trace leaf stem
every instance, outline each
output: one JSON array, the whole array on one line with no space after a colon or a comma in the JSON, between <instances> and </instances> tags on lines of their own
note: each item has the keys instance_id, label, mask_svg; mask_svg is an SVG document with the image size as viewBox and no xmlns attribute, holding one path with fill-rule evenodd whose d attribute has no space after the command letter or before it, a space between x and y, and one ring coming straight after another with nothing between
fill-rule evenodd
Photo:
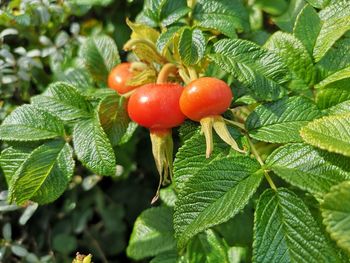
<instances>
[{"instance_id":1,"label":"leaf stem","mask_svg":"<svg viewBox=\"0 0 350 263\"><path fill-rule=\"evenodd\" d=\"M177 65L175 65L171 63L168 63L163 66L158 75L156 83L158 84L165 83L166 83L169 75L172 74L176 74L178 70L176 66Z\"/></svg>"},{"instance_id":2,"label":"leaf stem","mask_svg":"<svg viewBox=\"0 0 350 263\"><path fill-rule=\"evenodd\" d=\"M188 75L185 68L181 67L180 66L179 73L179 74L182 79L186 85L191 82L191 78Z\"/></svg>"},{"instance_id":3,"label":"leaf stem","mask_svg":"<svg viewBox=\"0 0 350 263\"><path fill-rule=\"evenodd\" d=\"M191 81L198 79L198 75L196 71L193 67L189 67L187 68L188 70Z\"/></svg>"},{"instance_id":4,"label":"leaf stem","mask_svg":"<svg viewBox=\"0 0 350 263\"><path fill-rule=\"evenodd\" d=\"M240 128L241 129L245 131L245 127L243 123L238 122L227 119L224 119L225 121L226 122Z\"/></svg>"},{"instance_id":5,"label":"leaf stem","mask_svg":"<svg viewBox=\"0 0 350 263\"><path fill-rule=\"evenodd\" d=\"M261 157L256 149L255 145L254 145L249 137L247 137L249 144L251 148L251 150L253 154L261 166L264 166L264 163ZM268 182L270 186L273 190L277 191L277 188L272 179L268 173L268 171L264 170L264 174L266 179Z\"/></svg>"}]
</instances>

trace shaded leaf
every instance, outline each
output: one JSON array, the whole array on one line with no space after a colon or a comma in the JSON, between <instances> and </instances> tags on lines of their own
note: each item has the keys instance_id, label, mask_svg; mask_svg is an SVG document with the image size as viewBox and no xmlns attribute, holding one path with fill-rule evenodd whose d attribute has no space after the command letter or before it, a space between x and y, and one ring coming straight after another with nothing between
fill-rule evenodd
<instances>
[{"instance_id":1,"label":"shaded leaf","mask_svg":"<svg viewBox=\"0 0 350 263\"><path fill-rule=\"evenodd\" d=\"M101 100L98 106L98 111L100 123L108 137L113 146L118 145L121 139L126 132L130 121L126 109L126 101L121 99L121 97L116 94L107 96Z\"/></svg>"},{"instance_id":2,"label":"shaded leaf","mask_svg":"<svg viewBox=\"0 0 350 263\"><path fill-rule=\"evenodd\" d=\"M228 246L213 230L209 229L204 232L199 234L189 243L187 247L186 254L188 262L198 262L215 263L219 262L223 263L227 263L229 262L227 250L228 250Z\"/></svg>"},{"instance_id":3,"label":"shaded leaf","mask_svg":"<svg viewBox=\"0 0 350 263\"><path fill-rule=\"evenodd\" d=\"M315 88L324 88L330 84L336 82L340 80L347 79L347 81L350 81L350 66L345 68L330 75L315 86Z\"/></svg>"},{"instance_id":4,"label":"shaded leaf","mask_svg":"<svg viewBox=\"0 0 350 263\"><path fill-rule=\"evenodd\" d=\"M80 56L83 60L86 67L90 73L96 81L101 81L106 82L109 73L113 67L120 63L119 53L116 45L113 39L106 35L97 36L91 37L86 40L81 48L80 52Z\"/></svg>"},{"instance_id":5,"label":"shaded leaf","mask_svg":"<svg viewBox=\"0 0 350 263\"><path fill-rule=\"evenodd\" d=\"M173 212L171 208L163 207L158 207L154 208L151 208L144 211L141 214L136 220L129 242L127 249L127 255L132 258L138 260L146 257L155 256L162 253L167 251L171 251L176 248L176 243L174 237L174 233L172 220L172 216Z\"/></svg>"},{"instance_id":6,"label":"shaded leaf","mask_svg":"<svg viewBox=\"0 0 350 263\"><path fill-rule=\"evenodd\" d=\"M317 92L316 99L317 104L321 109L325 109L338 104L347 100L350 100L350 83L348 79L344 79L329 84L326 89L321 89L321 90Z\"/></svg>"},{"instance_id":7,"label":"shaded leaf","mask_svg":"<svg viewBox=\"0 0 350 263\"><path fill-rule=\"evenodd\" d=\"M322 215L324 219L323 221L327 228L327 230L330 234L332 238L336 241L338 246L342 248L348 252L350 252L350 181L347 181L333 187L329 193L324 196L324 201L321 205Z\"/></svg>"}]
</instances>

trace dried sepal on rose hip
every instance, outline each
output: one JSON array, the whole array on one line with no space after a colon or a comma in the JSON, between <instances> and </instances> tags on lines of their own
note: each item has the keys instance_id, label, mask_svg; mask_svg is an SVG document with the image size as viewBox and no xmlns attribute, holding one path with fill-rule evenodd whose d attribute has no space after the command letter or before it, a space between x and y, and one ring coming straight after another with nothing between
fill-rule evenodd
<instances>
[{"instance_id":1,"label":"dried sepal on rose hip","mask_svg":"<svg viewBox=\"0 0 350 263\"><path fill-rule=\"evenodd\" d=\"M179 107L179 100L183 90L182 86L176 83L163 83L172 68L166 65L160 73L157 80L157 83L147 84L140 87L130 96L128 103L128 112L129 116L132 120L140 125L149 129L152 146L152 150L158 172L159 172L160 178L158 189L156 194L151 203L153 203L159 198L159 190L161 185L170 181L172 176L173 160L173 151L172 128L178 126L184 122L185 118Z\"/></svg>"},{"instance_id":2,"label":"dried sepal on rose hip","mask_svg":"<svg viewBox=\"0 0 350 263\"><path fill-rule=\"evenodd\" d=\"M232 92L229 86L222 80L211 77L202 77L193 81L186 86L180 98L180 109L189 119L200 122L202 127L202 132L204 133L206 140L206 157L209 158L213 148L212 128L218 134L220 138L228 144L235 150L239 152L244 153L243 149L240 149L235 141L230 134L223 118L221 115L223 113L228 109L233 98Z\"/></svg>"},{"instance_id":3,"label":"dried sepal on rose hip","mask_svg":"<svg viewBox=\"0 0 350 263\"><path fill-rule=\"evenodd\" d=\"M117 91L119 95L125 95L131 92L137 88L140 86L136 86L128 85L128 81L130 81L133 77L146 68L146 65L142 63L138 62L124 62L119 64L111 70L108 76L108 87Z\"/></svg>"}]
</instances>

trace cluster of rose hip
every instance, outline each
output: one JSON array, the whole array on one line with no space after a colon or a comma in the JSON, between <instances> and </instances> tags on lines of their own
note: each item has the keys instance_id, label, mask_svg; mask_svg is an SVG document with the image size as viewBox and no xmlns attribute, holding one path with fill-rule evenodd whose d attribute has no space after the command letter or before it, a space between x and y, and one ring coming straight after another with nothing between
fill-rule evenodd
<instances>
[{"instance_id":1,"label":"cluster of rose hip","mask_svg":"<svg viewBox=\"0 0 350 263\"><path fill-rule=\"evenodd\" d=\"M136 87L127 84L134 74L132 68L132 63L121 63L114 68L110 73L108 79L108 86L116 91L121 95L128 94L128 104L127 108L129 116L133 121L140 125L149 129L152 142L152 149L158 171L160 175L160 182L157 193L152 202L156 201L158 197L159 188L162 183L166 183L172 172L172 157L173 145L171 131L172 128L181 125L187 117L192 120L201 123L202 129L206 139L207 148L206 153L208 159L213 149L212 129L214 129L219 136L236 150L242 152L239 148L227 129L224 120L221 116L229 107L233 97L231 89L225 82L219 79L211 77L202 77L195 79L184 87L177 83L173 83L167 82L167 73L165 78L158 78L157 83L151 83Z\"/></svg>"}]
</instances>

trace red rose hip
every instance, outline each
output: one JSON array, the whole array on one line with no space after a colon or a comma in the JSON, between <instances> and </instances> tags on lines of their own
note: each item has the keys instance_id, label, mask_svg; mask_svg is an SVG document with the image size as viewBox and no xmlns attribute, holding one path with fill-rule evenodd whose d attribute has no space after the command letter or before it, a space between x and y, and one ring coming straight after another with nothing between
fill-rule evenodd
<instances>
[{"instance_id":1,"label":"red rose hip","mask_svg":"<svg viewBox=\"0 0 350 263\"><path fill-rule=\"evenodd\" d=\"M238 152L245 152L240 149L235 141L230 134L226 126L225 121L220 115L228 109L233 98L233 95L231 89L224 81L211 77L202 77L193 81L186 86L180 98L180 107L182 112L190 119L201 123L202 129L206 139L206 157L209 158L213 148L212 130L213 128L222 140L223 140Z\"/></svg>"}]
</instances>

